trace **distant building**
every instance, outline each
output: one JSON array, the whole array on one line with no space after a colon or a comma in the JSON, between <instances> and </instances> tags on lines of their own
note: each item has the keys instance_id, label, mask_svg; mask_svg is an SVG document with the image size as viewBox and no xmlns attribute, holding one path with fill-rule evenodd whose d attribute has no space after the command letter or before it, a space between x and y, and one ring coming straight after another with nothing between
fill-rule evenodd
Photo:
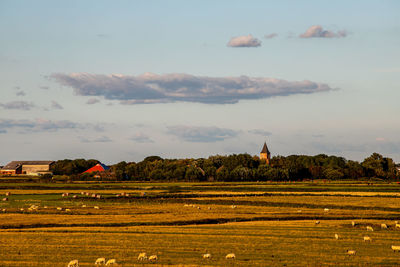
<instances>
[{"instance_id":1,"label":"distant building","mask_svg":"<svg viewBox=\"0 0 400 267\"><path fill-rule=\"evenodd\" d=\"M110 169L109 167L101 163L100 163L98 164L97 164L91 168L90 168L84 172L83 173L101 172L103 172Z\"/></svg>"},{"instance_id":2,"label":"distant building","mask_svg":"<svg viewBox=\"0 0 400 267\"><path fill-rule=\"evenodd\" d=\"M51 173L50 168L50 166L55 162L53 161L11 161L0 170L0 174L5 175L16 175L20 174L33 175L42 175L47 173Z\"/></svg>"},{"instance_id":3,"label":"distant building","mask_svg":"<svg viewBox=\"0 0 400 267\"><path fill-rule=\"evenodd\" d=\"M271 154L267 147L266 142L265 142L262 149L260 153L260 158L261 160L265 160L266 164L269 164L270 162L270 158Z\"/></svg>"}]
</instances>

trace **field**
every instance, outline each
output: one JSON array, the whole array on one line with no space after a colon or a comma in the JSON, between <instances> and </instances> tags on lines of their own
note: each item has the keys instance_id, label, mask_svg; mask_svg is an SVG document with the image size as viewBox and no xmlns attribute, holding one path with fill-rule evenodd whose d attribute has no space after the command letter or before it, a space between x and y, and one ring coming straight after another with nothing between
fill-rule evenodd
<instances>
[{"instance_id":1,"label":"field","mask_svg":"<svg viewBox=\"0 0 400 267\"><path fill-rule=\"evenodd\" d=\"M97 184L83 183L56 184L9 182L0 184L1 199L9 191L8 201L0 201L0 266L66 266L70 260L78 259L81 266L93 266L97 257L115 258L119 266L171 265L202 266L400 266L400 253L392 250L391 245L400 245L400 229L395 229L395 221L400 219L400 184L384 182L366 183L317 181L313 182L285 183L104 183ZM159 256L156 262L140 262L137 258L140 252ZM227 253L235 253L236 259L224 259ZM373 241L364 243L363 236L369 236ZM356 255L347 255L346 250L356 250ZM202 259L205 252L213 256L209 259ZM367 231L365 226L373 226L374 232ZM381 223L386 223L389 229L381 229ZM100 199L92 198L92 194L102 195ZM116 196L126 192L129 196ZM88 196L80 192L91 192ZM68 192L69 196L61 196Z\"/></svg>"}]
</instances>

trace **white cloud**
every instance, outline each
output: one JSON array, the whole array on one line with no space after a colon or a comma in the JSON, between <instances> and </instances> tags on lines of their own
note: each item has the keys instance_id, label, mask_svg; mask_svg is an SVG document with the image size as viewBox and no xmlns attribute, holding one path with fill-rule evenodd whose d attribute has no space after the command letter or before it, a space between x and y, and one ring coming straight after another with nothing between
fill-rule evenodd
<instances>
[{"instance_id":1,"label":"white cloud","mask_svg":"<svg viewBox=\"0 0 400 267\"><path fill-rule=\"evenodd\" d=\"M261 46L261 41L249 34L250 35L244 36L232 37L230 41L228 42L227 46L232 47L257 47Z\"/></svg>"},{"instance_id":2,"label":"white cloud","mask_svg":"<svg viewBox=\"0 0 400 267\"><path fill-rule=\"evenodd\" d=\"M72 87L76 95L87 96L102 96L106 99L111 100L120 100L122 104L146 104L179 102L183 101L188 102L194 102L210 104L227 104L236 103L241 100L250 99L258 99L276 96L286 96L296 94L307 94L333 90L327 85L306 80L294 82L272 78L240 76L241 77L217 77L197 76L186 74L168 74L160 75L149 73L137 76L114 74L108 75L81 73L65 74L58 73L50 75L52 79L65 86Z\"/></svg>"},{"instance_id":3,"label":"white cloud","mask_svg":"<svg viewBox=\"0 0 400 267\"><path fill-rule=\"evenodd\" d=\"M329 30L325 30L319 25L314 25L309 28L303 34L299 35L299 37L304 38L336 38L345 37L347 36L347 32L344 30L339 31L335 33L335 32Z\"/></svg>"},{"instance_id":4,"label":"white cloud","mask_svg":"<svg viewBox=\"0 0 400 267\"><path fill-rule=\"evenodd\" d=\"M188 126L180 125L178 126L171 126L167 127L168 129L168 133L177 137L185 141L192 142L213 142L222 141L226 139L235 137L239 132L231 129L221 128L213 126L209 127L204 127Z\"/></svg>"}]
</instances>

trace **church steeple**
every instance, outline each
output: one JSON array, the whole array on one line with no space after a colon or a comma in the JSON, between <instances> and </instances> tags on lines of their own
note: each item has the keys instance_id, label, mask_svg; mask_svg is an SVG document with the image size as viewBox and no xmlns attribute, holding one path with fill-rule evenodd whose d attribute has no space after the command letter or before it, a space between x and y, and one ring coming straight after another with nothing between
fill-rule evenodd
<instances>
[{"instance_id":1,"label":"church steeple","mask_svg":"<svg viewBox=\"0 0 400 267\"><path fill-rule=\"evenodd\" d=\"M268 149L266 142L265 141L262 149L260 153L260 158L261 160L265 160L267 165L268 163L269 165L270 157L271 153L270 152Z\"/></svg>"}]
</instances>

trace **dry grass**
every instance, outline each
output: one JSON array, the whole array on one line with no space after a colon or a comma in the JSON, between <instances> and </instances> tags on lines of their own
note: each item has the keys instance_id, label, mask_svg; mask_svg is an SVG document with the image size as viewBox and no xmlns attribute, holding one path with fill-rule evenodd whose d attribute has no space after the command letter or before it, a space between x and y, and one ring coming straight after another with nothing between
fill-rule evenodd
<instances>
[{"instance_id":1,"label":"dry grass","mask_svg":"<svg viewBox=\"0 0 400 267\"><path fill-rule=\"evenodd\" d=\"M260 192L255 184L250 196L242 196L222 186L186 192L172 196L160 194L164 191L152 192L152 198L101 199L103 200L62 198L60 193L65 189L31 191L14 191L9 202L0 202L0 209L7 209L6 213L0 213L0 266L65 266L72 259L79 259L81 266L93 266L97 257L116 258L120 266L143 266L136 258L140 252L159 255L158 265L222 266L400 266L400 256L391 250L391 245L400 245L400 230L394 229L394 220L400 217L400 208L397 197L363 196L354 192L345 192L354 196L308 194L273 194L269 196L255 196ZM32 204L40 205L38 211L29 212L25 209ZM225 260L225 254L236 253L236 260ZM109 195L127 190L103 189ZM213 257L209 260L201 259L203 253L211 253ZM347 249L357 250L356 255L350 256L345 253ZM374 226L375 232L366 232L366 225ZM362 241L365 235L371 236L372 243ZM379 229L381 223L388 223L389 229ZM57 206L70 209L70 212L58 211ZM351 219L357 222L356 228L351 226ZM334 238L334 233L339 234L339 241ZM318 218L321 224L314 224ZM196 194L187 198L188 193ZM324 211L324 207L329 207L329 211ZM25 208L24 214L20 209Z\"/></svg>"}]
</instances>

